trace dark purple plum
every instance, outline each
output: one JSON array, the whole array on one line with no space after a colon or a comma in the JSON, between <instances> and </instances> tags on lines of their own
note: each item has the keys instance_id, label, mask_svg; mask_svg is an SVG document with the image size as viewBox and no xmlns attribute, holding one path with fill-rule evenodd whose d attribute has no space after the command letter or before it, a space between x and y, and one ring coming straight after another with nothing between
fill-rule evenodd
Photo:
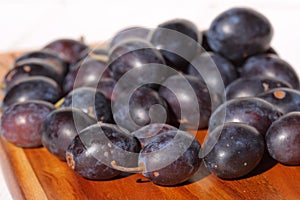
<instances>
[{"instance_id":1,"label":"dark purple plum","mask_svg":"<svg viewBox=\"0 0 300 200\"><path fill-rule=\"evenodd\" d=\"M84 86L91 86L96 87L98 82L103 78L108 78L110 77L110 73L108 69L107 68L106 62L99 61L95 59L91 58L87 58L81 62L78 63L78 67L72 71L70 71L67 75L64 80L63 87L64 93L68 93L69 92L73 89Z\"/></svg>"},{"instance_id":2,"label":"dark purple plum","mask_svg":"<svg viewBox=\"0 0 300 200\"><path fill-rule=\"evenodd\" d=\"M22 55L15 60L15 64L13 65L18 65L19 62L29 59L40 59L52 64L60 74L64 75L67 73L69 65L68 64L68 63L63 60L59 55L49 51L45 50L39 50L37 51L31 51Z\"/></svg>"},{"instance_id":3,"label":"dark purple plum","mask_svg":"<svg viewBox=\"0 0 300 200\"><path fill-rule=\"evenodd\" d=\"M66 62L58 55L52 52L45 50L40 50L38 51L33 51L26 53L19 57L15 60L15 65L16 65L20 62L29 59L40 59L52 64L54 66L58 73L64 76L68 71L69 69L69 64Z\"/></svg>"},{"instance_id":4,"label":"dark purple plum","mask_svg":"<svg viewBox=\"0 0 300 200\"><path fill-rule=\"evenodd\" d=\"M57 39L47 44L43 49L45 49L53 52L57 54L67 62L70 63L76 62L78 58L82 52L89 48L88 46L81 42L76 40L70 39Z\"/></svg>"},{"instance_id":5,"label":"dark purple plum","mask_svg":"<svg viewBox=\"0 0 300 200\"><path fill-rule=\"evenodd\" d=\"M269 91L262 93L257 96L258 97L269 102L275 106L276 107L284 114L295 111L300 111L300 91L298 90L293 89L289 88L276 88Z\"/></svg>"},{"instance_id":6,"label":"dark purple plum","mask_svg":"<svg viewBox=\"0 0 300 200\"><path fill-rule=\"evenodd\" d=\"M131 167L137 166L138 162L138 153L140 150L140 144L135 138L127 134L127 132L119 128L115 125L102 123L103 124L98 124L92 125L82 130L74 139L68 148L66 154L66 159L69 167L70 167L77 173L87 179L96 180L105 180L113 178L119 175L122 172L111 167L111 162L116 162L124 166Z\"/></svg>"},{"instance_id":7,"label":"dark purple plum","mask_svg":"<svg viewBox=\"0 0 300 200\"><path fill-rule=\"evenodd\" d=\"M167 110L167 105L165 101L159 95L156 91L148 87L140 87L133 92L130 98L129 105L130 110L129 111L130 115L132 118L138 125L143 126L151 122L151 123L156 122L160 122L161 120L161 115L155 111L158 111L153 107L151 106L159 106L165 110ZM164 123L165 118L162 118ZM151 111L151 109L154 109L154 110Z\"/></svg>"},{"instance_id":8,"label":"dark purple plum","mask_svg":"<svg viewBox=\"0 0 300 200\"><path fill-rule=\"evenodd\" d=\"M41 128L41 140L44 147L50 152L61 160L65 161L66 157L66 151L68 147L71 143L74 137L78 135L80 131L89 126L97 123L97 121L89 116L85 113L79 109L75 108L60 108L53 111L49 114L47 116L43 121Z\"/></svg>"},{"instance_id":9,"label":"dark purple plum","mask_svg":"<svg viewBox=\"0 0 300 200\"><path fill-rule=\"evenodd\" d=\"M254 97L260 94L261 93L266 92L272 89L277 88L285 87L289 88L293 87L288 83L281 80L269 77L242 77L238 79L229 84L226 88L226 99L231 99L243 97Z\"/></svg>"},{"instance_id":10,"label":"dark purple plum","mask_svg":"<svg viewBox=\"0 0 300 200\"><path fill-rule=\"evenodd\" d=\"M220 55L216 53L212 52L203 52L205 53L196 54L196 55L192 60L187 73L190 75L192 75L205 80L206 84L212 86L212 87L217 89L219 88L223 88L236 79L237 79L238 75L238 74L235 68L232 63ZM220 93L224 93L224 89L223 91L217 91ZM223 87L220 87L220 84L223 84Z\"/></svg>"},{"instance_id":11,"label":"dark purple plum","mask_svg":"<svg viewBox=\"0 0 300 200\"><path fill-rule=\"evenodd\" d=\"M214 79L211 81L213 85L217 85L217 84L213 82L213 81L217 81L215 77L211 74L214 68L218 69L223 82L225 86L227 85L236 79L237 79L238 75L238 74L235 68L232 63L225 58L218 54L213 52L203 52L205 53L197 54L192 60L188 70L188 74L195 76L199 76L203 78L202 76L210 75L210 77L208 77ZM201 72L201 74L198 73Z\"/></svg>"},{"instance_id":12,"label":"dark purple plum","mask_svg":"<svg viewBox=\"0 0 300 200\"><path fill-rule=\"evenodd\" d=\"M119 31L115 34L111 40L110 44L110 48L112 48L122 42L126 40L134 38L138 38L146 40L148 39L148 36L150 32L150 29L144 27L134 26L132 27L128 27Z\"/></svg>"},{"instance_id":13,"label":"dark purple plum","mask_svg":"<svg viewBox=\"0 0 300 200\"><path fill-rule=\"evenodd\" d=\"M31 59L27 60L23 60L22 62L18 62L16 66L8 71L6 74L4 78L5 90L8 91L13 85L17 83L24 78L26 78L32 76L45 76L52 79L56 81L58 85L62 85L61 84L64 78L64 76L63 76L57 72L55 68L49 63L45 61L39 60L34 60Z\"/></svg>"},{"instance_id":14,"label":"dark purple plum","mask_svg":"<svg viewBox=\"0 0 300 200\"><path fill-rule=\"evenodd\" d=\"M99 81L96 87L98 91L102 92L106 98L110 100L112 102L116 100L118 96L118 94L113 92L115 87L116 82L111 78L104 78L100 80Z\"/></svg>"},{"instance_id":15,"label":"dark purple plum","mask_svg":"<svg viewBox=\"0 0 300 200\"><path fill-rule=\"evenodd\" d=\"M218 15L212 22L208 30L207 35L209 45L213 51L217 52L235 63L239 63L249 56L257 54L264 52L270 48L270 43L273 36L273 28L271 24L267 18L260 13L252 9L248 8L235 7L225 11Z\"/></svg>"},{"instance_id":16,"label":"dark purple plum","mask_svg":"<svg viewBox=\"0 0 300 200\"><path fill-rule=\"evenodd\" d=\"M41 146L41 139L40 128L43 121L50 112L54 110L54 106L50 103L44 101L34 100L29 100L27 101L14 104L6 109L2 114L1 119L1 134L4 139L13 144L17 146L26 148L37 147Z\"/></svg>"},{"instance_id":17,"label":"dark purple plum","mask_svg":"<svg viewBox=\"0 0 300 200\"><path fill-rule=\"evenodd\" d=\"M205 30L201 32L202 36L202 41L201 45L204 50L209 52L213 52L213 51L210 47L207 40L207 30ZM278 56L278 52L272 47L271 47L264 52L261 53L263 54L274 54Z\"/></svg>"},{"instance_id":18,"label":"dark purple plum","mask_svg":"<svg viewBox=\"0 0 300 200\"><path fill-rule=\"evenodd\" d=\"M271 156L276 160L286 165L300 165L300 112L292 112L283 116L274 122L272 124L268 130L266 137L266 142L268 151Z\"/></svg>"},{"instance_id":19,"label":"dark purple plum","mask_svg":"<svg viewBox=\"0 0 300 200\"><path fill-rule=\"evenodd\" d=\"M243 65L240 71L240 75L243 77L250 77L265 76L275 78L286 82L290 84L293 88L298 89L300 85L299 78L296 72L291 65L284 60L277 56L273 54L263 54L261 55L253 56L247 59Z\"/></svg>"},{"instance_id":20,"label":"dark purple plum","mask_svg":"<svg viewBox=\"0 0 300 200\"><path fill-rule=\"evenodd\" d=\"M170 125L162 123L154 123L147 125L131 133L132 135L138 139L141 144L142 148L143 147L151 140L155 137L166 132L170 130L178 130L178 129Z\"/></svg>"},{"instance_id":21,"label":"dark purple plum","mask_svg":"<svg viewBox=\"0 0 300 200\"><path fill-rule=\"evenodd\" d=\"M176 75L170 77L164 82L159 90L159 94L165 99L173 113L173 121L174 121L180 124L180 129L187 130L195 130L199 129L206 128L208 124L208 121L212 111L212 107L211 98L207 87L205 83L199 79L195 77L186 75Z\"/></svg>"},{"instance_id":22,"label":"dark purple plum","mask_svg":"<svg viewBox=\"0 0 300 200\"><path fill-rule=\"evenodd\" d=\"M79 108L90 116L97 119L98 123L99 122L113 123L113 119L111 110L110 101L99 91L94 88L86 87L80 87L73 90L69 93L62 99L58 102L58 107L72 107Z\"/></svg>"},{"instance_id":23,"label":"dark purple plum","mask_svg":"<svg viewBox=\"0 0 300 200\"><path fill-rule=\"evenodd\" d=\"M190 61L194 56L199 49L198 42L201 43L202 36L199 34L201 34L198 30L197 26L192 22L188 20L184 19L173 19L158 25L158 27L151 32L149 36L151 43L160 51L163 56L165 60L167 65L177 70L181 71L186 72Z\"/></svg>"},{"instance_id":24,"label":"dark purple plum","mask_svg":"<svg viewBox=\"0 0 300 200\"><path fill-rule=\"evenodd\" d=\"M147 84L146 80L152 80L158 82L165 78L165 69L158 66L166 64L162 56L159 51L148 42L143 40L137 39L131 39L120 43L113 48L110 53L109 69L113 78L118 81L122 78L125 80L119 83L127 87L132 85ZM128 79L124 79L125 77Z\"/></svg>"},{"instance_id":25,"label":"dark purple plum","mask_svg":"<svg viewBox=\"0 0 300 200\"><path fill-rule=\"evenodd\" d=\"M186 132L178 130L169 130L161 134L160 134L148 141L148 143L141 149L139 157L139 166L143 168L143 176L147 177L150 180L155 184L165 186L172 186L177 185L183 183L189 179L197 172L200 167L202 159L198 156L201 150L201 146L197 139L190 134Z\"/></svg>"},{"instance_id":26,"label":"dark purple plum","mask_svg":"<svg viewBox=\"0 0 300 200\"><path fill-rule=\"evenodd\" d=\"M254 127L264 136L272 122L279 118L282 114L277 108L270 103L266 101L259 98L253 97L245 97L243 98L239 98L230 100L224 103L220 106L212 113L209 124L209 131L213 131L216 127L225 123L232 122L239 122L244 123L250 125Z\"/></svg>"},{"instance_id":27,"label":"dark purple plum","mask_svg":"<svg viewBox=\"0 0 300 200\"><path fill-rule=\"evenodd\" d=\"M23 102L29 100L40 100L47 101L54 104L55 103L61 98L61 90L60 88L55 81L49 78L41 76L30 76L32 77L28 77L21 80L10 88L5 95L4 98L2 102L2 108L3 110L7 108L9 106L15 103L19 102Z\"/></svg>"},{"instance_id":28,"label":"dark purple plum","mask_svg":"<svg viewBox=\"0 0 300 200\"><path fill-rule=\"evenodd\" d=\"M134 131L142 127L151 123L165 123L168 119L168 108L166 103L164 99L159 96L158 92L146 86L141 87L136 89L131 93L126 90L118 96L118 100L113 102L113 116L116 123L122 127L123 127L130 131ZM132 96L127 95L129 94Z\"/></svg>"},{"instance_id":29,"label":"dark purple plum","mask_svg":"<svg viewBox=\"0 0 300 200\"><path fill-rule=\"evenodd\" d=\"M259 163L263 157L265 148L264 138L254 127L241 123L235 123L231 122L218 126L214 131L210 132L206 139L204 143L203 150L205 156L204 158L204 162L208 170L220 178L225 179L232 179L239 178L246 175L254 169Z\"/></svg>"}]
</instances>

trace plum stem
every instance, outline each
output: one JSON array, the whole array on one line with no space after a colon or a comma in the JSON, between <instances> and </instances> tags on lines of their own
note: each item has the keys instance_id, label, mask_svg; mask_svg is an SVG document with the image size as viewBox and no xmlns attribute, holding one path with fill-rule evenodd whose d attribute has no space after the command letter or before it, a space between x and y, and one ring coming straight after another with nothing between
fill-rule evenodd
<instances>
[{"instance_id":1,"label":"plum stem","mask_svg":"<svg viewBox=\"0 0 300 200\"><path fill-rule=\"evenodd\" d=\"M89 55L94 59L104 62L108 62L109 58L108 56L104 55L99 55L92 52L90 52Z\"/></svg>"},{"instance_id":2,"label":"plum stem","mask_svg":"<svg viewBox=\"0 0 300 200\"><path fill-rule=\"evenodd\" d=\"M137 167L125 167L117 165L116 161L112 161L111 164L112 168L113 168L120 171L126 172L141 173L146 169L144 167L143 164L141 164Z\"/></svg>"},{"instance_id":3,"label":"plum stem","mask_svg":"<svg viewBox=\"0 0 300 200\"><path fill-rule=\"evenodd\" d=\"M5 83L1 83L0 85L0 89L3 90L7 89L6 88L6 84Z\"/></svg>"},{"instance_id":4,"label":"plum stem","mask_svg":"<svg viewBox=\"0 0 300 200\"><path fill-rule=\"evenodd\" d=\"M82 34L79 38L79 41L83 43L85 43L85 38Z\"/></svg>"},{"instance_id":5,"label":"plum stem","mask_svg":"<svg viewBox=\"0 0 300 200\"><path fill-rule=\"evenodd\" d=\"M64 102L65 99L63 98L61 99L57 102L56 102L54 106L56 107L54 108L59 108Z\"/></svg>"}]
</instances>

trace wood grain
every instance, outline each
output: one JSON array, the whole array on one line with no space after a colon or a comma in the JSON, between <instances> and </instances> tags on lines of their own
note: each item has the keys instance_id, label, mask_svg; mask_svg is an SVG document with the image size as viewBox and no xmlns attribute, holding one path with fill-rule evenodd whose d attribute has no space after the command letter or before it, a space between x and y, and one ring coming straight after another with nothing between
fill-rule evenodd
<instances>
[{"instance_id":1,"label":"wood grain","mask_svg":"<svg viewBox=\"0 0 300 200\"><path fill-rule=\"evenodd\" d=\"M154 199L187 199L191 200L196 199L262 199L266 200L283 199L300 199L300 167L285 166L276 162L267 156L263 160L261 164L248 176L238 180L222 180L209 173L203 165L199 171L193 176L189 182L175 187L167 187L157 186L147 180L140 174L124 174L112 180L104 181L90 181L83 178L72 171L65 163L59 160L51 154L44 148L23 149L8 143L1 138L0 141L0 164L11 192L14 199L55 199L59 200L68 199L116 199L129 200L133 199L137 200ZM21 55L19 53L0 54L0 75L1 79L6 71L10 68L16 56ZM198 131L197 137L201 143L207 131Z\"/></svg>"}]
</instances>

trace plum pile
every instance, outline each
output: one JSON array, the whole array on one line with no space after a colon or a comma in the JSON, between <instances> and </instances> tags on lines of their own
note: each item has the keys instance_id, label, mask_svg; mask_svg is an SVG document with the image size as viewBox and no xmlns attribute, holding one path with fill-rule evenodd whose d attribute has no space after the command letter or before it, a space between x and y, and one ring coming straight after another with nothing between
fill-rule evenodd
<instances>
[{"instance_id":1,"label":"plum pile","mask_svg":"<svg viewBox=\"0 0 300 200\"><path fill-rule=\"evenodd\" d=\"M107 44L93 48L80 41L69 39L57 39L47 44L41 49L26 53L17 58L3 80L3 92L1 124L1 136L7 141L24 148L44 147L55 156L84 178L92 180L105 180L117 177L124 172L140 173L155 184L165 186L171 186L185 183L199 170L202 162L213 175L223 179L235 179L244 177L254 170L263 160L265 153L284 165L300 165L300 82L297 74L291 65L277 54L271 45L274 30L269 20L262 14L250 8L235 7L219 14L211 23L207 30L201 30L192 22L186 19L173 19L163 22L153 29L140 26L125 28L115 34ZM203 147L192 132L200 129L208 130Z\"/></svg>"}]
</instances>

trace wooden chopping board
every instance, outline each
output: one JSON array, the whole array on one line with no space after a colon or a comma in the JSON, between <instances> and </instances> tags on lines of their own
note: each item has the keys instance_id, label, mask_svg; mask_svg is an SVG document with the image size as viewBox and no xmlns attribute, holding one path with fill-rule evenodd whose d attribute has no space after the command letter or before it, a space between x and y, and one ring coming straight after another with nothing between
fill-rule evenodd
<instances>
[{"instance_id":1,"label":"wooden chopping board","mask_svg":"<svg viewBox=\"0 0 300 200\"><path fill-rule=\"evenodd\" d=\"M168 199L186 199L190 200L197 199L262 199L266 200L291 199L300 199L300 167L285 166L274 161L267 156L256 170L247 177L237 180L222 180L211 174L202 166L198 173L187 183L174 187L167 187L157 186L147 180L140 174L124 174L112 180L106 181L92 181L84 179L71 170L65 163L59 160L51 154L44 148L23 149L8 143L0 137L0 164L10 190L14 199L35 199L39 200L46 199L58 199L56 200L71 199L105 199L140 200L157 199L161 200ZM6 71L10 68L14 60L21 53L8 53L4 54L0 54L0 76L1 80ZM197 137L201 143L207 131L198 131Z\"/></svg>"}]
</instances>

